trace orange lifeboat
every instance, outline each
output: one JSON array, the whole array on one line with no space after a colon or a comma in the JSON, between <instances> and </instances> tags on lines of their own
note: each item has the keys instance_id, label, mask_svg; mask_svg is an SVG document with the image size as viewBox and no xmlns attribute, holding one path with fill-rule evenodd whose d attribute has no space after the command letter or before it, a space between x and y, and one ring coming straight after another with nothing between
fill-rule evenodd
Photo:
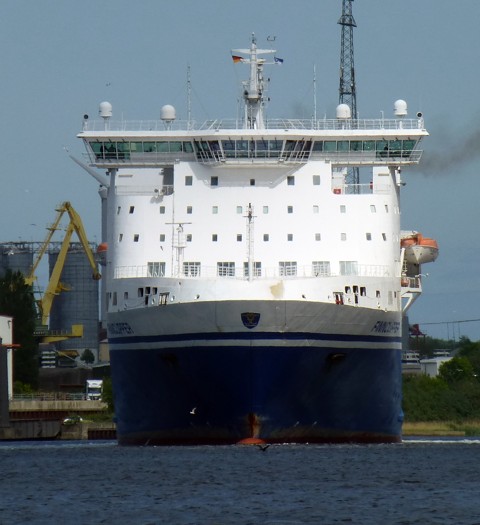
<instances>
[{"instance_id":1,"label":"orange lifeboat","mask_svg":"<svg viewBox=\"0 0 480 525\"><path fill-rule=\"evenodd\" d=\"M107 257L108 245L106 242L102 242L104 243L99 244L96 251L99 264L103 266L106 266Z\"/></svg>"},{"instance_id":2,"label":"orange lifeboat","mask_svg":"<svg viewBox=\"0 0 480 525\"><path fill-rule=\"evenodd\" d=\"M405 259L408 263L417 264L421 264L435 261L438 256L439 250L437 241L431 238L424 237L421 233L416 232L401 238L401 247L405 249Z\"/></svg>"}]
</instances>

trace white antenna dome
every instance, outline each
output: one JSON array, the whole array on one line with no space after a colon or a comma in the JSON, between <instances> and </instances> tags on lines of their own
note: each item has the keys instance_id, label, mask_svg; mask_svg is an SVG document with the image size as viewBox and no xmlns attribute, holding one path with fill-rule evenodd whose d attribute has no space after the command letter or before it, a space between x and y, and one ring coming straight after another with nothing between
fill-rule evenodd
<instances>
[{"instance_id":1,"label":"white antenna dome","mask_svg":"<svg viewBox=\"0 0 480 525\"><path fill-rule=\"evenodd\" d=\"M160 119L166 122L171 122L175 120L176 118L176 111L174 107L175 106L170 105L166 104L168 105L165 105L161 108Z\"/></svg>"},{"instance_id":2,"label":"white antenna dome","mask_svg":"<svg viewBox=\"0 0 480 525\"><path fill-rule=\"evenodd\" d=\"M394 102L394 112L395 116L399 117L403 117L407 115L407 104L404 100L400 99Z\"/></svg>"},{"instance_id":3,"label":"white antenna dome","mask_svg":"<svg viewBox=\"0 0 480 525\"><path fill-rule=\"evenodd\" d=\"M346 104L339 104L336 108L336 118L339 119L350 119L351 117L351 111L350 107Z\"/></svg>"},{"instance_id":4,"label":"white antenna dome","mask_svg":"<svg viewBox=\"0 0 480 525\"><path fill-rule=\"evenodd\" d=\"M110 118L112 115L112 106L110 102L104 101L99 104L99 115L103 118Z\"/></svg>"}]
</instances>

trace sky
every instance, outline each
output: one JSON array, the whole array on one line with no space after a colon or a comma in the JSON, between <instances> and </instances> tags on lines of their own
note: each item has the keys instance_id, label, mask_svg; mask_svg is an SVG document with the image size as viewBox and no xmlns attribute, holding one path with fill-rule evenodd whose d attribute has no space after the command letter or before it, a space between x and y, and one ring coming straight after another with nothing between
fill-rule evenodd
<instances>
[{"instance_id":1,"label":"sky","mask_svg":"<svg viewBox=\"0 0 480 525\"><path fill-rule=\"evenodd\" d=\"M316 71L317 116L332 118L338 102L341 0L136 0L3 0L0 21L0 138L4 157L0 169L0 241L42 241L59 203L69 200L81 216L90 241L100 242L100 202L97 182L70 159L66 150L81 159L84 149L76 134L80 132L84 113L97 118L99 102L107 100L113 104L114 119L158 119L163 104L174 104L179 119L187 117L187 70L190 66L192 117L199 120L236 117L239 83L247 72L232 63L230 49L248 47L253 32L260 47L275 47L284 64L267 72L271 79L269 117L310 118L313 114L313 67ZM402 191L402 230L417 230L439 242L440 254L437 261L422 267L424 292L409 311L410 323L419 323L423 332L433 337L480 340L480 172L480 135L479 0L354 0L353 5L357 108L361 119L393 115L393 102L400 98L407 100L410 116L422 111L430 137L424 140L422 164L402 172L407 185Z\"/></svg>"}]
</instances>

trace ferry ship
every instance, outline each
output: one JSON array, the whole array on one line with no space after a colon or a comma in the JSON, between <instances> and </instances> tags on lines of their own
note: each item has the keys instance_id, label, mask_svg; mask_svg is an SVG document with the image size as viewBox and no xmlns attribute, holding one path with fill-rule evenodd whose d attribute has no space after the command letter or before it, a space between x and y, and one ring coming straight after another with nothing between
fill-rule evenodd
<instances>
[{"instance_id":1,"label":"ferry ship","mask_svg":"<svg viewBox=\"0 0 480 525\"><path fill-rule=\"evenodd\" d=\"M98 122L85 119L79 136L85 144L89 163L84 166L100 181L104 210L104 290L118 438L120 444L195 444L357 442L398 442L401 438L401 338L402 300L410 304L420 291L418 264L406 275L405 247L401 246L400 214L401 168L419 163L421 140L427 135L422 114L407 119L407 103L397 99L392 118L352 119L350 108L340 103L331 119L267 119L265 66L281 62L272 49L258 49L254 35L248 48L232 50L232 60L248 70L248 79L242 83L243 101L242 117L236 120L177 121L175 107L163 105L159 119L148 122L113 121L111 103L101 102ZM351 183L347 169L357 166L369 173L364 183ZM107 171L101 176L93 168Z\"/></svg>"}]
</instances>

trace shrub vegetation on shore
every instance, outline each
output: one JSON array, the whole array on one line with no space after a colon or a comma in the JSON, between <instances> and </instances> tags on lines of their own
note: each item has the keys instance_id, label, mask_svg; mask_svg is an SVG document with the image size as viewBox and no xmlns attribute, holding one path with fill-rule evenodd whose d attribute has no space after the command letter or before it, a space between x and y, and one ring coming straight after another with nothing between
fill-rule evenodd
<instances>
[{"instance_id":1,"label":"shrub vegetation on shore","mask_svg":"<svg viewBox=\"0 0 480 525\"><path fill-rule=\"evenodd\" d=\"M443 364L437 377L430 377L423 375L405 375L403 382L403 408L406 422L423 422L446 421L460 422L480 420L480 342L472 342L467 338L462 337L459 342L455 357Z\"/></svg>"}]
</instances>

